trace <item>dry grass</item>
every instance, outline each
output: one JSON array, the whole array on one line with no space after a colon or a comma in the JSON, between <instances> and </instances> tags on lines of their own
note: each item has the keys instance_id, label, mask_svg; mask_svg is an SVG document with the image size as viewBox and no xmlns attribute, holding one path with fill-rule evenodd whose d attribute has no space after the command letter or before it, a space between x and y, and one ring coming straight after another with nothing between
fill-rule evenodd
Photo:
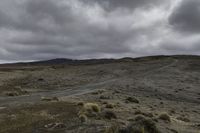
<instances>
[{"instance_id":1,"label":"dry grass","mask_svg":"<svg viewBox=\"0 0 200 133\"><path fill-rule=\"evenodd\" d=\"M94 112L98 113L102 110L101 109L98 104L94 103L86 103L85 105L84 103L83 109L88 112Z\"/></svg>"},{"instance_id":2,"label":"dry grass","mask_svg":"<svg viewBox=\"0 0 200 133\"><path fill-rule=\"evenodd\" d=\"M158 130L156 125L153 121L153 120L145 118L146 117L141 116L137 116L134 121L129 124L126 128L125 131L129 133L160 133L160 131Z\"/></svg>"},{"instance_id":3,"label":"dry grass","mask_svg":"<svg viewBox=\"0 0 200 133\"><path fill-rule=\"evenodd\" d=\"M78 114L79 118L81 115L82 118L81 119L86 116L87 117L96 117L101 111L101 109L99 105L95 103L85 103L80 110Z\"/></svg>"},{"instance_id":4,"label":"dry grass","mask_svg":"<svg viewBox=\"0 0 200 133\"><path fill-rule=\"evenodd\" d=\"M1 121L0 122L0 133L32 133L36 131L43 133L45 133L44 125L51 123L61 122L64 123L68 126L77 121L73 118L77 117L78 108L74 105L69 103L61 102L57 102L55 103L50 103L34 105L28 105L21 107L9 109L1 110L0 113L5 115L5 118Z\"/></svg>"},{"instance_id":5,"label":"dry grass","mask_svg":"<svg viewBox=\"0 0 200 133\"><path fill-rule=\"evenodd\" d=\"M111 126L106 128L104 132L105 133L119 133L120 127L118 124L115 124L111 125Z\"/></svg>"}]
</instances>

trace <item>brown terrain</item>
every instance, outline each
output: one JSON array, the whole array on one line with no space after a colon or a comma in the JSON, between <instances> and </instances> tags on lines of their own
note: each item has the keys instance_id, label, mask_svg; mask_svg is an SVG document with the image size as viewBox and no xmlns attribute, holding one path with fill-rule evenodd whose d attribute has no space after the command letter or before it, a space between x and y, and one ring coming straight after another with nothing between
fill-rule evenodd
<instances>
[{"instance_id":1,"label":"brown terrain","mask_svg":"<svg viewBox=\"0 0 200 133\"><path fill-rule=\"evenodd\" d=\"M110 59L92 60L79 60L59 59L44 61L27 63L5 64L0 65L0 133L200 133L200 56L193 56L156 56L137 58Z\"/></svg>"}]
</instances>

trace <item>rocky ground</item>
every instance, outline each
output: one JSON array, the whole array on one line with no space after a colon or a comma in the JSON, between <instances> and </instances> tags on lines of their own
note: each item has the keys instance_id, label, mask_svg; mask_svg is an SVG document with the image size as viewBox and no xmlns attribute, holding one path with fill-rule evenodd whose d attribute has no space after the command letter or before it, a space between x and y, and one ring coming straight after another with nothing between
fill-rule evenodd
<instances>
[{"instance_id":1,"label":"rocky ground","mask_svg":"<svg viewBox=\"0 0 200 133\"><path fill-rule=\"evenodd\" d=\"M133 59L127 58L108 62L98 63L61 64L53 65L16 65L0 66L0 133L93 133L196 133L200 132L200 57L196 56L157 56L153 57L146 57Z\"/></svg>"}]
</instances>

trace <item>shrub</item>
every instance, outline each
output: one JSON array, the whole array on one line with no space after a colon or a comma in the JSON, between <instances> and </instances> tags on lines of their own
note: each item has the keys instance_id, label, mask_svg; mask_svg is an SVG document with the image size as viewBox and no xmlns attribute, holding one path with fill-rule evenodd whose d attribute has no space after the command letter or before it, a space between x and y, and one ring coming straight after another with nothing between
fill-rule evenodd
<instances>
[{"instance_id":1,"label":"shrub","mask_svg":"<svg viewBox=\"0 0 200 133\"><path fill-rule=\"evenodd\" d=\"M112 111L104 111L103 114L104 118L111 120L112 119L117 119L117 115Z\"/></svg>"},{"instance_id":2,"label":"shrub","mask_svg":"<svg viewBox=\"0 0 200 133\"><path fill-rule=\"evenodd\" d=\"M53 97L52 100L55 101L59 101L59 98L57 97Z\"/></svg>"},{"instance_id":3,"label":"shrub","mask_svg":"<svg viewBox=\"0 0 200 133\"><path fill-rule=\"evenodd\" d=\"M94 103L86 103L84 106L84 108L85 110L94 112L99 113L101 110L98 104Z\"/></svg>"},{"instance_id":4,"label":"shrub","mask_svg":"<svg viewBox=\"0 0 200 133\"><path fill-rule=\"evenodd\" d=\"M111 97L102 95L98 98L101 99L111 99L109 98Z\"/></svg>"},{"instance_id":5,"label":"shrub","mask_svg":"<svg viewBox=\"0 0 200 133\"><path fill-rule=\"evenodd\" d=\"M171 121L170 116L166 113L162 113L161 115L160 113L159 119L170 122Z\"/></svg>"},{"instance_id":6,"label":"shrub","mask_svg":"<svg viewBox=\"0 0 200 133\"><path fill-rule=\"evenodd\" d=\"M10 97L15 96L19 96L19 93L17 92L7 92L6 95L8 96L12 96Z\"/></svg>"},{"instance_id":7,"label":"shrub","mask_svg":"<svg viewBox=\"0 0 200 133\"><path fill-rule=\"evenodd\" d=\"M56 97L41 97L41 100L44 101L58 101L60 100Z\"/></svg>"},{"instance_id":8,"label":"shrub","mask_svg":"<svg viewBox=\"0 0 200 133\"><path fill-rule=\"evenodd\" d=\"M105 104L107 105L104 107L108 108L112 108L110 109L114 108L114 105L113 104Z\"/></svg>"},{"instance_id":9,"label":"shrub","mask_svg":"<svg viewBox=\"0 0 200 133\"><path fill-rule=\"evenodd\" d=\"M143 112L140 110L136 110L135 113L135 115L143 115L147 117L153 117L153 114L150 112Z\"/></svg>"},{"instance_id":10,"label":"shrub","mask_svg":"<svg viewBox=\"0 0 200 133\"><path fill-rule=\"evenodd\" d=\"M87 122L87 116L85 114L81 114L80 113L79 118L82 123Z\"/></svg>"},{"instance_id":11,"label":"shrub","mask_svg":"<svg viewBox=\"0 0 200 133\"><path fill-rule=\"evenodd\" d=\"M80 106L84 106L84 102L78 102L77 105Z\"/></svg>"},{"instance_id":12,"label":"shrub","mask_svg":"<svg viewBox=\"0 0 200 133\"><path fill-rule=\"evenodd\" d=\"M90 94L94 95L98 95L99 94L98 90L97 92L93 92Z\"/></svg>"},{"instance_id":13,"label":"shrub","mask_svg":"<svg viewBox=\"0 0 200 133\"><path fill-rule=\"evenodd\" d=\"M126 97L126 102L137 103L139 103L139 100L133 97L128 97L127 99Z\"/></svg>"},{"instance_id":14,"label":"shrub","mask_svg":"<svg viewBox=\"0 0 200 133\"><path fill-rule=\"evenodd\" d=\"M79 116L84 115L88 117L96 117L98 113L100 113L101 110L98 104L94 103L88 103L84 104L78 114Z\"/></svg>"},{"instance_id":15,"label":"shrub","mask_svg":"<svg viewBox=\"0 0 200 133\"><path fill-rule=\"evenodd\" d=\"M136 110L134 113L135 115L142 114L142 111L140 110Z\"/></svg>"},{"instance_id":16,"label":"shrub","mask_svg":"<svg viewBox=\"0 0 200 133\"><path fill-rule=\"evenodd\" d=\"M153 120L149 119L144 118L146 117L141 116L137 116L134 121L129 124L124 130L125 133L160 133L160 132L157 128L155 122L154 124Z\"/></svg>"}]
</instances>

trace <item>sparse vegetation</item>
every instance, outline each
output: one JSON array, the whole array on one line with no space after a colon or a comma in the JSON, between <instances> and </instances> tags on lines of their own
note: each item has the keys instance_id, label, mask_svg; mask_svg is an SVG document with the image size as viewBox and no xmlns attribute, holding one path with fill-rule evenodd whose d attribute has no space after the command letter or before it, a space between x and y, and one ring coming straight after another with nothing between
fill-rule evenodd
<instances>
[{"instance_id":1,"label":"sparse vegetation","mask_svg":"<svg viewBox=\"0 0 200 133\"><path fill-rule=\"evenodd\" d=\"M199 102L199 96L198 87L200 83L199 76L199 70L192 68L198 66L200 60L182 59L168 57L157 60L150 58L143 60L137 60L133 59L129 62L122 60L104 64L99 63L77 65L55 65L56 69L52 69L52 65L40 66L31 66L33 65L15 67L7 68L0 68L1 73L0 84L0 133L31 133L35 132L42 133L61 133L65 132L78 133L100 133L105 131L107 133L159 133L158 128L161 132L180 133L192 132L197 133L200 129ZM163 111L169 112L163 116Z\"/></svg>"}]
</instances>

